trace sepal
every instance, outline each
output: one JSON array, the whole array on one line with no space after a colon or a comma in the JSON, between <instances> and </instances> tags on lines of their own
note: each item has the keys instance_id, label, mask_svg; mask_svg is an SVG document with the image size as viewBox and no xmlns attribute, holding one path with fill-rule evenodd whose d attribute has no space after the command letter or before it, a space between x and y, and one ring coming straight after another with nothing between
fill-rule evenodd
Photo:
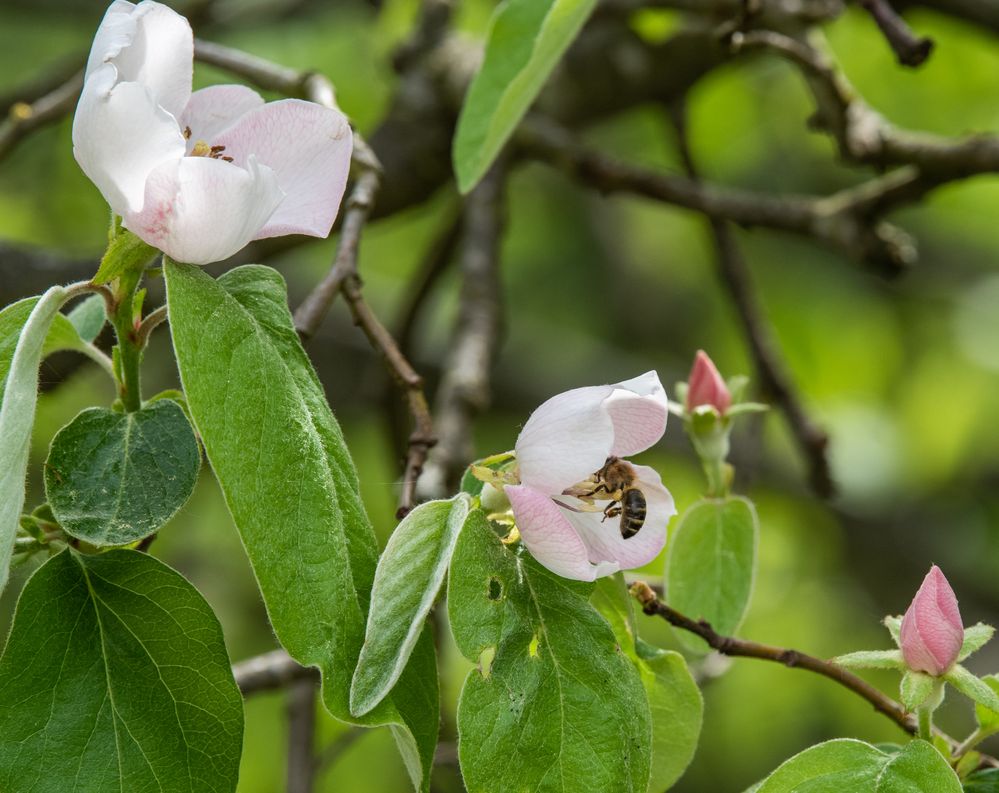
<instances>
[{"instance_id":1,"label":"sepal","mask_svg":"<svg viewBox=\"0 0 999 793\"><path fill-rule=\"evenodd\" d=\"M904 669L904 661L899 650L859 651L850 653L833 658L832 662L845 668L856 669L870 668L875 669Z\"/></svg>"},{"instance_id":2,"label":"sepal","mask_svg":"<svg viewBox=\"0 0 999 793\"><path fill-rule=\"evenodd\" d=\"M992 711L999 712L999 694L987 683L973 674L961 665L956 664L944 675L944 679L961 692L979 704Z\"/></svg>"}]
</instances>

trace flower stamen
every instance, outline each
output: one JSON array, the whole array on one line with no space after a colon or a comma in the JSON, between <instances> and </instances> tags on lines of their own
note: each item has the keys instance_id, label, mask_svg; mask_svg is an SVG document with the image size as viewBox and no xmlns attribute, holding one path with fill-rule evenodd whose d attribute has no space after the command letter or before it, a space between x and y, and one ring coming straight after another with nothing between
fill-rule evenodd
<instances>
[{"instance_id":1,"label":"flower stamen","mask_svg":"<svg viewBox=\"0 0 999 793\"><path fill-rule=\"evenodd\" d=\"M224 145L210 145L201 139L195 142L189 155L195 157L208 157L214 159L219 159L228 162L233 162L233 157L222 155L226 148ZM189 138L190 132L190 128L185 128L185 136Z\"/></svg>"}]
</instances>

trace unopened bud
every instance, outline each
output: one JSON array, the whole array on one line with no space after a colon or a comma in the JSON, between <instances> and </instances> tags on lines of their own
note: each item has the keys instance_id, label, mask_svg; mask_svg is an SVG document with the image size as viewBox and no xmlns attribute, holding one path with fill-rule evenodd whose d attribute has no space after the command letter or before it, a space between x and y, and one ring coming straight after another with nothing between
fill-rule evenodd
<instances>
[{"instance_id":1,"label":"unopened bud","mask_svg":"<svg viewBox=\"0 0 999 793\"><path fill-rule=\"evenodd\" d=\"M731 405L732 397L726 384L711 359L703 350L699 350L696 355L694 363L689 377L686 398L686 408L689 413L698 407L706 405L713 407L722 416Z\"/></svg>"},{"instance_id":2,"label":"unopened bud","mask_svg":"<svg viewBox=\"0 0 999 793\"><path fill-rule=\"evenodd\" d=\"M964 630L956 596L941 570L935 565L930 569L903 618L900 629L900 646L905 662L910 669L938 676L948 671L958 659L964 638Z\"/></svg>"}]
</instances>

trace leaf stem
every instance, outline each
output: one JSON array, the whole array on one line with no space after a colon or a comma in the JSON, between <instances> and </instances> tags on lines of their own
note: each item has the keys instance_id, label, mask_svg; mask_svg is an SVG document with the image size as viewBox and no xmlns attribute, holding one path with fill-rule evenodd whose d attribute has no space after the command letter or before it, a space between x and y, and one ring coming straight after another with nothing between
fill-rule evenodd
<instances>
[{"instance_id":1,"label":"leaf stem","mask_svg":"<svg viewBox=\"0 0 999 793\"><path fill-rule=\"evenodd\" d=\"M126 271L114 283L114 310L110 317L118 342L117 348L119 368L118 393L125 410L129 412L139 411L141 405L141 384L140 367L142 355L142 345L135 325L133 306L136 290L142 275L141 271Z\"/></svg>"}]
</instances>

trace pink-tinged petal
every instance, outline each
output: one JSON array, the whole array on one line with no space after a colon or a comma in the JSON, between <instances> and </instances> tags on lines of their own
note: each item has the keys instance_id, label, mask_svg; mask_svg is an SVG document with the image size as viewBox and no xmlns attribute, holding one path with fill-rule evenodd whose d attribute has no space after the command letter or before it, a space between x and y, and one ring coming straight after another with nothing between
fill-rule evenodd
<instances>
[{"instance_id":1,"label":"pink-tinged petal","mask_svg":"<svg viewBox=\"0 0 999 793\"><path fill-rule=\"evenodd\" d=\"M686 409L690 411L700 406L708 405L714 407L720 414L724 414L731 405L731 395L726 384L711 359L703 350L699 350L696 355L694 363L689 377L686 404Z\"/></svg>"},{"instance_id":2,"label":"pink-tinged petal","mask_svg":"<svg viewBox=\"0 0 999 793\"><path fill-rule=\"evenodd\" d=\"M273 171L250 158L245 169L220 160L203 157L182 157L177 161L163 165L152 173L147 182L145 206L141 212L124 216L124 225L146 242L158 248L175 260L193 264L205 264L226 259L246 245L283 199Z\"/></svg>"},{"instance_id":3,"label":"pink-tinged petal","mask_svg":"<svg viewBox=\"0 0 999 793\"><path fill-rule=\"evenodd\" d=\"M637 534L625 539L620 532L620 517L604 519L603 512L575 512L564 509L563 514L575 528L587 548L589 557L594 562L611 562L623 569L639 567L653 560L662 550L665 545L669 521L676 512L672 496L664 486L658 473L653 468L635 465L634 469L638 479L637 483L646 500L646 516L642 527ZM575 500L566 498L564 502L572 506L579 506ZM597 506L605 507L608 502L596 502Z\"/></svg>"},{"instance_id":4,"label":"pink-tinged petal","mask_svg":"<svg viewBox=\"0 0 999 793\"><path fill-rule=\"evenodd\" d=\"M111 5L95 36L87 66L88 76L99 69L102 64L111 63L116 67L121 82L138 82L146 88L153 100L177 119L190 99L193 70L193 33L187 20L165 5L146 0L136 6L119 2Z\"/></svg>"},{"instance_id":5,"label":"pink-tinged petal","mask_svg":"<svg viewBox=\"0 0 999 793\"><path fill-rule=\"evenodd\" d=\"M650 371L638 377L616 384L613 392L605 403L614 425L615 436L611 454L620 457L631 456L647 449L659 441L665 430L668 412L668 401L656 371Z\"/></svg>"},{"instance_id":6,"label":"pink-tinged petal","mask_svg":"<svg viewBox=\"0 0 999 793\"><path fill-rule=\"evenodd\" d=\"M180 119L180 129L188 128L192 131L187 143L188 154L197 141L203 141L211 145L215 144L217 137L247 114L264 105L264 100L253 90L247 86L233 85L215 85L194 92Z\"/></svg>"},{"instance_id":7,"label":"pink-tinged petal","mask_svg":"<svg viewBox=\"0 0 999 793\"><path fill-rule=\"evenodd\" d=\"M155 103L143 85L132 82L117 82L115 66L106 64L97 69L86 82L74 117L73 130L74 155L82 169L95 184L116 213L123 215L142 210L146 180L151 172L164 163L178 160L184 155L185 143L175 119Z\"/></svg>"},{"instance_id":8,"label":"pink-tinged petal","mask_svg":"<svg viewBox=\"0 0 999 793\"><path fill-rule=\"evenodd\" d=\"M906 663L911 669L935 675L942 675L956 662L963 642L964 630L956 596L941 570L934 564L925 578L903 618L900 630L900 646Z\"/></svg>"},{"instance_id":9,"label":"pink-tinged petal","mask_svg":"<svg viewBox=\"0 0 999 793\"><path fill-rule=\"evenodd\" d=\"M269 103L247 114L215 139L215 145L225 145L225 154L239 164L252 155L275 172L286 199L256 236L262 238L295 233L325 238L330 232L346 187L352 149L352 133L346 117L338 111L305 101L291 99Z\"/></svg>"},{"instance_id":10,"label":"pink-tinged petal","mask_svg":"<svg viewBox=\"0 0 999 793\"><path fill-rule=\"evenodd\" d=\"M617 572L619 566L613 563L591 564L584 544L574 529L550 497L530 487L520 485L506 487L505 491L510 501L522 541L535 559L546 568L561 576L575 580L588 581Z\"/></svg>"},{"instance_id":11,"label":"pink-tinged petal","mask_svg":"<svg viewBox=\"0 0 999 793\"><path fill-rule=\"evenodd\" d=\"M614 390L608 385L577 388L552 397L534 411L519 434L515 448L522 483L554 495L587 478L603 466L612 449L614 438L614 426L604 403Z\"/></svg>"}]
</instances>

